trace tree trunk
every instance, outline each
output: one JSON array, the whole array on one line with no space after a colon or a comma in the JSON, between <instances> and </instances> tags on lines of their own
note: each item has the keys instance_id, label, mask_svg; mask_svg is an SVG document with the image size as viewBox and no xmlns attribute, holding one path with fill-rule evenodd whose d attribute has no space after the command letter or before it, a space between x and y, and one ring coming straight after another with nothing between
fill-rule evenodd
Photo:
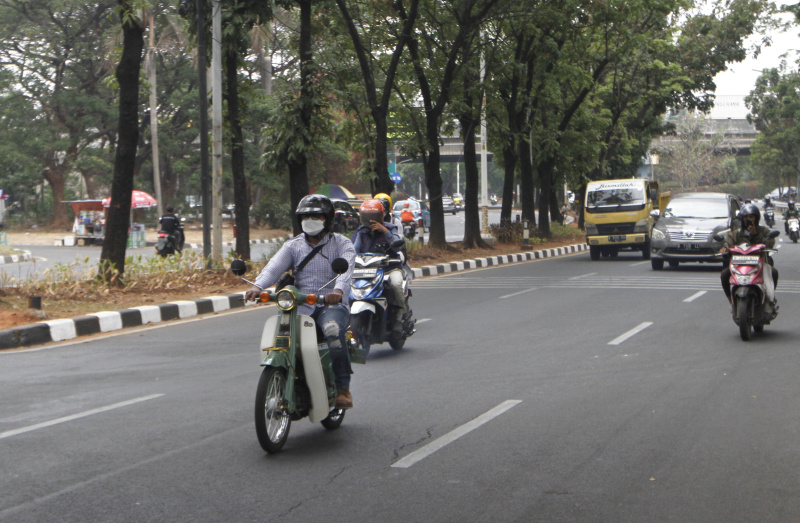
<instances>
[{"instance_id":1,"label":"tree trunk","mask_svg":"<svg viewBox=\"0 0 800 523\"><path fill-rule=\"evenodd\" d=\"M532 228L536 225L536 221L534 195L533 168L531 164L530 143L528 140L522 139L518 143L518 155L520 171L520 193L522 212L522 220L529 220ZM540 210L540 220L541 218L541 208Z\"/></svg>"},{"instance_id":2,"label":"tree trunk","mask_svg":"<svg viewBox=\"0 0 800 523\"><path fill-rule=\"evenodd\" d=\"M111 196L112 200L109 211L106 232L101 253L99 272L107 280L115 280L124 274L124 264L130 220L131 195L133 188L134 168L139 135L138 119L139 93L139 80L144 40L144 29L132 11L126 0L118 0L122 8L123 50L116 72L116 77L120 87L118 137L118 145L116 151Z\"/></svg>"},{"instance_id":3,"label":"tree trunk","mask_svg":"<svg viewBox=\"0 0 800 523\"><path fill-rule=\"evenodd\" d=\"M300 70L300 83L301 87L299 96L300 101L294 105L299 113L299 118L304 128L310 131L313 106L310 99L310 73L312 57L311 26L311 0L299 0L300 10L300 25L299 56L301 61ZM308 146L306 142L304 151L298 155L291 155L288 162L288 166L290 182L290 195L292 210L296 208L302 198L308 194L309 189L307 169L308 157ZM293 230L295 235L300 234L301 228L296 215L292 213Z\"/></svg>"},{"instance_id":4,"label":"tree trunk","mask_svg":"<svg viewBox=\"0 0 800 523\"><path fill-rule=\"evenodd\" d=\"M501 218L500 219L501 223L510 223L512 220L512 210L514 202L514 194L515 176L517 160L516 149L513 142L505 144L503 148L504 170L504 180L502 196Z\"/></svg>"},{"instance_id":5,"label":"tree trunk","mask_svg":"<svg viewBox=\"0 0 800 523\"><path fill-rule=\"evenodd\" d=\"M476 247L491 248L481 237L480 210L478 203L479 175L475 142L475 128L477 121L470 115L460 119L463 132L465 172L466 183L465 196L465 231L463 243L463 248L472 248Z\"/></svg>"},{"instance_id":6,"label":"tree trunk","mask_svg":"<svg viewBox=\"0 0 800 523\"><path fill-rule=\"evenodd\" d=\"M227 52L226 57L228 116L231 134L231 150L232 172L236 237L235 253L241 259L250 260L249 210L250 204L247 192L247 182L245 174L243 136L240 119L239 110L238 81L238 55L234 52Z\"/></svg>"},{"instance_id":7,"label":"tree trunk","mask_svg":"<svg viewBox=\"0 0 800 523\"><path fill-rule=\"evenodd\" d=\"M69 217L67 205L63 203L65 200L65 187L66 183L64 171L65 166L62 162L57 165L51 165L44 171L43 176L45 180L49 183L53 197L53 204L54 216L50 226L61 229L65 229L69 227Z\"/></svg>"},{"instance_id":8,"label":"tree trunk","mask_svg":"<svg viewBox=\"0 0 800 523\"><path fill-rule=\"evenodd\" d=\"M538 228L540 237L546 238L552 236L550 228L550 198L549 196L552 191L553 170L555 165L555 158L551 157L540 165L538 170L542 196L540 197L539 218Z\"/></svg>"}]
</instances>

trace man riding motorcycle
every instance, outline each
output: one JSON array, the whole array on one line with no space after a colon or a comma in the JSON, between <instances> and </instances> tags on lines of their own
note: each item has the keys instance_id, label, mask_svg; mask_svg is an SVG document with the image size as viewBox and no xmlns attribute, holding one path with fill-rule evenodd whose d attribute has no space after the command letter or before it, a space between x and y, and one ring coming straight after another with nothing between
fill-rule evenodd
<instances>
[{"instance_id":1,"label":"man riding motorcycle","mask_svg":"<svg viewBox=\"0 0 800 523\"><path fill-rule=\"evenodd\" d=\"M160 229L169 235L173 240L173 245L176 251L180 252L184 245L184 240L183 229L179 217L174 212L174 208L171 206L166 206L166 213L159 219Z\"/></svg>"},{"instance_id":2,"label":"man riding motorcycle","mask_svg":"<svg viewBox=\"0 0 800 523\"><path fill-rule=\"evenodd\" d=\"M368 199L363 202L359 210L361 224L356 230L353 236L355 252L360 253L379 252L376 248L379 243L385 243L387 247L398 240L403 241L402 236L394 224L383 221L384 209L382 203L376 199ZM408 309L404 294L403 285L405 275L401 267L387 272L390 292L388 297L397 308L397 315L394 321L392 330L395 335L403 335L403 318ZM402 247L388 248L384 251L391 257L401 259Z\"/></svg>"},{"instance_id":3,"label":"man riding motorcycle","mask_svg":"<svg viewBox=\"0 0 800 523\"><path fill-rule=\"evenodd\" d=\"M794 201L789 201L787 205L787 210L783 214L785 232L788 236L789 233L788 226L788 220L791 218L796 218L800 219L800 212L796 209Z\"/></svg>"},{"instance_id":4,"label":"man riding motorcycle","mask_svg":"<svg viewBox=\"0 0 800 523\"><path fill-rule=\"evenodd\" d=\"M346 334L350 316L348 301L355 258L355 251L352 243L347 237L333 232L335 209L330 199L323 195L313 194L304 197L299 203L295 213L304 232L286 242L270 260L255 280L256 285L245 293L246 300L257 300L263 289L275 284L284 272L292 270L295 275L295 285L302 293L309 294L317 293L324 294L324 303L313 305L301 304L297 312L313 317L322 330L330 349L337 390L336 409L348 409L354 407L350 387L350 377L352 373L346 340ZM350 264L348 271L338 276L331 268L332 260L342 257ZM297 268L316 247L321 247L306 263L303 269L298 272ZM320 288L335 277L334 288Z\"/></svg>"},{"instance_id":5,"label":"man riding motorcycle","mask_svg":"<svg viewBox=\"0 0 800 523\"><path fill-rule=\"evenodd\" d=\"M726 236L720 252L729 262L728 253L729 248L743 243L754 244L763 244L769 249L774 248L776 238L769 238L770 229L759 225L760 217L760 211L757 206L751 203L743 206L740 211L739 216L741 226L730 230ZM727 263L720 276L723 290L729 302L733 306L730 283L730 267ZM772 267L772 277L774 288L777 288L778 280L778 272L771 257L769 262Z\"/></svg>"}]
</instances>

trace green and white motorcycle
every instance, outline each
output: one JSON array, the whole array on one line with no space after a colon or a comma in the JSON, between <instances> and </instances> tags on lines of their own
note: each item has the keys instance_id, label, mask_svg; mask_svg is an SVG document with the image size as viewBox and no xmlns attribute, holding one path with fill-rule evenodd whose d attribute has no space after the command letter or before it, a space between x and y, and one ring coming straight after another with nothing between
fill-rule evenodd
<instances>
[{"instance_id":1,"label":"green and white motorcycle","mask_svg":"<svg viewBox=\"0 0 800 523\"><path fill-rule=\"evenodd\" d=\"M323 299L322 295L301 293L298 288L289 285L276 292L262 292L259 302L275 302L281 313L268 318L263 329L260 345L260 365L264 367L257 387L255 407L255 421L257 437L262 448L269 453L279 452L287 440L291 422L307 417L312 423L320 422L328 430L338 429L344 419L345 410L335 408L336 387L330 352L324 337L319 338L315 319L297 312L298 305L305 303L312 305ZM352 363L364 363L365 357L359 354L352 337L348 331L348 340ZM347 260L338 257L332 263L332 270L338 274L346 272L348 268ZM246 264L241 260L234 260L231 265L231 271L245 281L241 276L246 272Z\"/></svg>"}]
</instances>

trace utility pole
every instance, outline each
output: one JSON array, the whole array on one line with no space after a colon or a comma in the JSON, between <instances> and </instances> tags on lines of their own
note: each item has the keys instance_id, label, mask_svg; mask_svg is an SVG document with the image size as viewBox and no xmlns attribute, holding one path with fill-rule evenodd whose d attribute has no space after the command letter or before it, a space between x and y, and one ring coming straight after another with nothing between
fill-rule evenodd
<instances>
[{"instance_id":1,"label":"utility pole","mask_svg":"<svg viewBox=\"0 0 800 523\"><path fill-rule=\"evenodd\" d=\"M210 178L208 157L209 153L208 134L208 104L207 99L208 93L206 77L207 73L205 25L206 21L205 0L196 0L198 47L198 77L200 134L201 160L201 184L203 215L203 253L207 268L211 268L210 247L211 249L210 222L211 203L210 198Z\"/></svg>"},{"instance_id":2,"label":"utility pole","mask_svg":"<svg viewBox=\"0 0 800 523\"><path fill-rule=\"evenodd\" d=\"M481 234L485 235L489 235L488 189L488 165L487 136L486 111L486 103L485 88L482 89L481 112L481 131L480 135L481 145ZM482 50L480 61L481 84L484 85L486 72L484 53Z\"/></svg>"},{"instance_id":3,"label":"utility pole","mask_svg":"<svg viewBox=\"0 0 800 523\"><path fill-rule=\"evenodd\" d=\"M163 215L163 203L161 189L158 133L158 116L157 97L156 74L155 51L155 30L154 13L151 9L149 13L149 43L146 55L145 67L150 87L149 103L150 109L151 142L152 152L153 176L155 196L157 203L157 211L159 217Z\"/></svg>"},{"instance_id":4,"label":"utility pole","mask_svg":"<svg viewBox=\"0 0 800 523\"><path fill-rule=\"evenodd\" d=\"M212 196L213 244L212 259L218 264L222 262L222 232L221 213L222 167L222 57L221 40L222 36L221 29L221 0L214 0L212 18Z\"/></svg>"}]
</instances>

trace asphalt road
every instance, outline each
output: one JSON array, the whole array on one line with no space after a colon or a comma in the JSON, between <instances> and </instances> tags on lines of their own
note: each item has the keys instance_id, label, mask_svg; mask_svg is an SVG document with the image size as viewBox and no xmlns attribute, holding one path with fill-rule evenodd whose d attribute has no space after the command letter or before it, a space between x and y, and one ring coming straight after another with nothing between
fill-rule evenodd
<instances>
[{"instance_id":1,"label":"asphalt road","mask_svg":"<svg viewBox=\"0 0 800 523\"><path fill-rule=\"evenodd\" d=\"M718 267L695 265L655 272L637 253L592 262L587 253L415 281L412 305L420 324L401 352L375 346L366 366L355 366L352 388L355 404L339 430L330 432L305 420L293 423L285 451L269 457L259 448L253 425L253 402L259 373L257 344L263 322L275 309L262 307L44 349L0 354L0 522L277 521L364 522L455 521L776 521L800 521L798 363L796 311L800 309L800 245L782 244L779 256L781 316L750 342L741 341L718 283Z\"/></svg>"}]
</instances>

